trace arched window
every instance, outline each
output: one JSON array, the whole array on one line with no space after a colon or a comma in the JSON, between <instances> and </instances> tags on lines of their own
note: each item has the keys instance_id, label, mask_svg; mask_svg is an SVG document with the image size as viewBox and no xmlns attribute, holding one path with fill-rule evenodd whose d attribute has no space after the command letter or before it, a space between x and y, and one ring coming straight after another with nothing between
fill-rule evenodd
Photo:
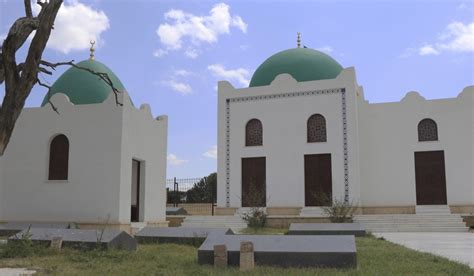
<instances>
[{"instance_id":1,"label":"arched window","mask_svg":"<svg viewBox=\"0 0 474 276\"><path fill-rule=\"evenodd\" d=\"M68 139L65 135L61 134L53 138L50 145L49 166L49 171L48 180L68 180L68 170L69 148L69 143Z\"/></svg>"},{"instance_id":2,"label":"arched window","mask_svg":"<svg viewBox=\"0 0 474 276\"><path fill-rule=\"evenodd\" d=\"M312 114L314 115L310 116L307 122L307 141L308 143L317 142L326 142L327 140L326 129L326 121L324 117L320 114Z\"/></svg>"},{"instance_id":3,"label":"arched window","mask_svg":"<svg viewBox=\"0 0 474 276\"><path fill-rule=\"evenodd\" d=\"M263 130L261 121L257 119L252 119L246 124L246 128L245 141L246 146L261 146L263 143Z\"/></svg>"},{"instance_id":4,"label":"arched window","mask_svg":"<svg viewBox=\"0 0 474 276\"><path fill-rule=\"evenodd\" d=\"M431 119L424 119L419 122L418 127L418 140L421 141L436 141L438 140L438 136L437 125L435 121Z\"/></svg>"}]
</instances>

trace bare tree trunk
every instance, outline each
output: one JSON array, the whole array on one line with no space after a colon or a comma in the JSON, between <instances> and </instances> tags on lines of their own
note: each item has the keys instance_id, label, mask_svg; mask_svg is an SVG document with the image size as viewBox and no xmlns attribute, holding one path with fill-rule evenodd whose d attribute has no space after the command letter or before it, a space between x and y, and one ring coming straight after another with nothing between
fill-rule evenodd
<instances>
[{"instance_id":1,"label":"bare tree trunk","mask_svg":"<svg viewBox=\"0 0 474 276\"><path fill-rule=\"evenodd\" d=\"M5 94L0 111L0 155L3 155L11 136L16 122L33 87L37 82L41 59L52 29L58 11L62 4L63 0L50 0L46 2L37 1L42 8L37 17L33 17L31 10L31 4L30 0L24 0L26 17L19 18L11 27L2 47L2 51L0 57L0 83L5 82ZM36 31L29 47L27 57L24 63L17 64L15 57L16 52L24 43L33 31Z\"/></svg>"}]
</instances>

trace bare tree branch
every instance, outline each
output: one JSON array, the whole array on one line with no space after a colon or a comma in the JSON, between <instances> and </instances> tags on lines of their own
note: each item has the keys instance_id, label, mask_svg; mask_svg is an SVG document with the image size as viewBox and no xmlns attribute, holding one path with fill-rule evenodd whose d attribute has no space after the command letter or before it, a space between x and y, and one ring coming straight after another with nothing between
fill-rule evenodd
<instances>
[{"instance_id":1,"label":"bare tree branch","mask_svg":"<svg viewBox=\"0 0 474 276\"><path fill-rule=\"evenodd\" d=\"M30 0L24 0L25 10L26 16L29 17L33 17L32 11L31 2Z\"/></svg>"},{"instance_id":2,"label":"bare tree branch","mask_svg":"<svg viewBox=\"0 0 474 276\"><path fill-rule=\"evenodd\" d=\"M54 111L59 115L59 112L55 105L50 101L50 94L51 86L48 85L41 82L41 81L38 77L37 82L40 86L46 87L48 89L47 96L48 102L51 106Z\"/></svg>"},{"instance_id":3,"label":"bare tree branch","mask_svg":"<svg viewBox=\"0 0 474 276\"><path fill-rule=\"evenodd\" d=\"M67 62L52 63L42 60L42 55L52 30L58 12L64 0L53 0L37 1L37 3L42 8L36 17L33 16L31 4L30 0L24 0L25 16L17 19L10 28L6 38L0 48L0 84L5 82L5 95L2 103L0 107L0 155L3 155L11 137L16 122L34 85L37 84L48 89L48 102L56 113L60 113L50 100L51 86L42 82L38 77L39 72L51 75L57 66L68 65L88 72L97 76L109 86L114 93L116 104L122 106L123 104L119 102L119 93L121 93L114 85L109 76L105 73L97 72L88 68L82 67L73 63L73 61ZM36 32L30 43L25 61L17 64L16 57L16 53L28 39L28 38L35 30Z\"/></svg>"},{"instance_id":4,"label":"bare tree branch","mask_svg":"<svg viewBox=\"0 0 474 276\"><path fill-rule=\"evenodd\" d=\"M44 7L45 3L46 4L48 3L43 2L39 0L37 2L37 3L39 6Z\"/></svg>"},{"instance_id":5,"label":"bare tree branch","mask_svg":"<svg viewBox=\"0 0 474 276\"><path fill-rule=\"evenodd\" d=\"M0 72L0 83L5 82L5 95L0 110L0 155L3 155L5 149L8 144L16 122L33 87L38 81L38 72L42 71L39 67L43 51L50 36L56 16L62 4L63 0L50 0L46 2L37 1L42 8L37 17L32 17L31 4L26 0L24 1L26 17L23 17L16 20L10 29L7 36L2 45ZM18 68L16 60L16 52L25 42L33 31L37 31L36 32L30 44L25 62Z\"/></svg>"},{"instance_id":6,"label":"bare tree branch","mask_svg":"<svg viewBox=\"0 0 474 276\"><path fill-rule=\"evenodd\" d=\"M115 97L116 105L121 106L124 104L119 101L119 94L123 92L119 90L114 86L114 85L107 73L98 72L86 67L79 66L74 63L74 60L68 62L64 62L52 63L42 60L40 62L41 65L49 67L53 70L57 69L56 68L56 67L61 66L68 65L78 69L86 71L92 74L97 76L103 81L111 88L113 92Z\"/></svg>"}]
</instances>

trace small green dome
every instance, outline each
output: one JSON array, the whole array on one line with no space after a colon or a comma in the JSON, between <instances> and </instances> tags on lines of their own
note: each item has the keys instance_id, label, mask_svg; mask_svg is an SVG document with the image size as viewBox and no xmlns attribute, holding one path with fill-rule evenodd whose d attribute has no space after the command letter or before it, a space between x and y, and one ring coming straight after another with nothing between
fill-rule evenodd
<instances>
[{"instance_id":1,"label":"small green dome","mask_svg":"<svg viewBox=\"0 0 474 276\"><path fill-rule=\"evenodd\" d=\"M249 86L251 87L268 85L280 74L286 73L291 75L298 82L319 80L336 78L343 69L343 67L335 60L326 54L319 51L307 48L295 48L279 52L273 55L263 62L257 69L253 75Z\"/></svg>"},{"instance_id":2,"label":"small green dome","mask_svg":"<svg viewBox=\"0 0 474 276\"><path fill-rule=\"evenodd\" d=\"M101 103L108 98L109 95L112 91L111 87L96 75L81 69L71 67L58 78L51 87L50 93L50 97L57 93L62 93L68 96L71 102L76 105ZM106 73L109 77L117 90L122 91L126 90L123 85L116 75L105 65L95 60L85 60L78 63L78 66L90 69L96 72ZM48 101L48 95L46 95L42 103L43 107Z\"/></svg>"}]
</instances>

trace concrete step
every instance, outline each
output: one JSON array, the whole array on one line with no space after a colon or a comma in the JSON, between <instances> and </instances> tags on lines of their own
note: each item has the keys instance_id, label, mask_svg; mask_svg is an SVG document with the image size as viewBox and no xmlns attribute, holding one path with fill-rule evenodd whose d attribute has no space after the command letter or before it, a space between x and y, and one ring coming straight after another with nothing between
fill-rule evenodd
<instances>
[{"instance_id":1,"label":"concrete step","mask_svg":"<svg viewBox=\"0 0 474 276\"><path fill-rule=\"evenodd\" d=\"M325 213L323 208L319 207L303 207L300 211L300 216L306 217L310 216L311 217L325 217L327 216Z\"/></svg>"},{"instance_id":2,"label":"concrete step","mask_svg":"<svg viewBox=\"0 0 474 276\"><path fill-rule=\"evenodd\" d=\"M450 209L448 205L417 205L415 208L416 215L417 214L451 214Z\"/></svg>"},{"instance_id":3,"label":"concrete step","mask_svg":"<svg viewBox=\"0 0 474 276\"><path fill-rule=\"evenodd\" d=\"M389 229L393 229L412 228L424 228L428 229L435 228L447 228L445 229L452 228L464 228L468 229L465 226L461 225L414 225L416 224L398 226L396 225L371 225L361 224L364 225L366 229L382 229L380 228Z\"/></svg>"},{"instance_id":4,"label":"concrete step","mask_svg":"<svg viewBox=\"0 0 474 276\"><path fill-rule=\"evenodd\" d=\"M234 230L238 230L246 228L247 224L238 216L187 216L181 225L183 227L187 227L210 228L230 228Z\"/></svg>"},{"instance_id":5,"label":"concrete step","mask_svg":"<svg viewBox=\"0 0 474 276\"><path fill-rule=\"evenodd\" d=\"M460 215L446 213L446 209L445 205L440 207L432 208L422 208L421 212L427 212L420 214L398 214L376 215L360 215L354 216L353 220L364 225L368 231L375 232L467 232L468 230ZM440 212L444 209L444 213L437 213L431 212L431 209L436 209Z\"/></svg>"},{"instance_id":6,"label":"concrete step","mask_svg":"<svg viewBox=\"0 0 474 276\"><path fill-rule=\"evenodd\" d=\"M131 222L130 227L131 225L130 230L131 234L133 235L141 230L146 227L147 223L145 222Z\"/></svg>"},{"instance_id":7,"label":"concrete step","mask_svg":"<svg viewBox=\"0 0 474 276\"><path fill-rule=\"evenodd\" d=\"M354 216L354 218L370 220L389 219L397 219L401 220L405 219L410 220L451 220L460 219L463 217L455 215L447 216L426 216L414 215L412 216L386 216L374 217L364 216L360 217L358 216Z\"/></svg>"},{"instance_id":8,"label":"concrete step","mask_svg":"<svg viewBox=\"0 0 474 276\"><path fill-rule=\"evenodd\" d=\"M430 213L428 214L376 214L354 215L354 217L365 217L369 218L386 217L398 217L417 218L424 218L422 217L431 218L438 217L442 218L459 217L461 216L458 214L438 214Z\"/></svg>"},{"instance_id":9,"label":"concrete step","mask_svg":"<svg viewBox=\"0 0 474 276\"><path fill-rule=\"evenodd\" d=\"M241 218L237 216L188 216L184 219L187 221L242 221L242 218Z\"/></svg>"},{"instance_id":10,"label":"concrete step","mask_svg":"<svg viewBox=\"0 0 474 276\"><path fill-rule=\"evenodd\" d=\"M207 218L200 219L190 218L186 218L186 221L208 221L225 222L239 222L243 220L241 218L229 219L219 219L211 218L205 219Z\"/></svg>"},{"instance_id":11,"label":"concrete step","mask_svg":"<svg viewBox=\"0 0 474 276\"><path fill-rule=\"evenodd\" d=\"M236 227L245 228L248 226L245 224L226 224L208 223L184 223L180 226L185 227L194 227L213 228L229 228Z\"/></svg>"},{"instance_id":12,"label":"concrete step","mask_svg":"<svg viewBox=\"0 0 474 276\"><path fill-rule=\"evenodd\" d=\"M360 222L373 223L378 222L397 223L442 223L440 224L449 223L463 223L463 219L449 220L403 220L391 219L393 220L385 219L374 220L354 219Z\"/></svg>"},{"instance_id":13,"label":"concrete step","mask_svg":"<svg viewBox=\"0 0 474 276\"><path fill-rule=\"evenodd\" d=\"M366 229L369 231L374 233L381 232L467 232L469 231L465 228L447 228L449 229L443 228L402 228L398 229L388 228L373 228L371 229Z\"/></svg>"},{"instance_id":14,"label":"concrete step","mask_svg":"<svg viewBox=\"0 0 474 276\"><path fill-rule=\"evenodd\" d=\"M455 216L451 217L355 217L353 218L358 220L373 221L386 220L393 221L395 220L400 221L462 221L462 217L458 216Z\"/></svg>"}]
</instances>

